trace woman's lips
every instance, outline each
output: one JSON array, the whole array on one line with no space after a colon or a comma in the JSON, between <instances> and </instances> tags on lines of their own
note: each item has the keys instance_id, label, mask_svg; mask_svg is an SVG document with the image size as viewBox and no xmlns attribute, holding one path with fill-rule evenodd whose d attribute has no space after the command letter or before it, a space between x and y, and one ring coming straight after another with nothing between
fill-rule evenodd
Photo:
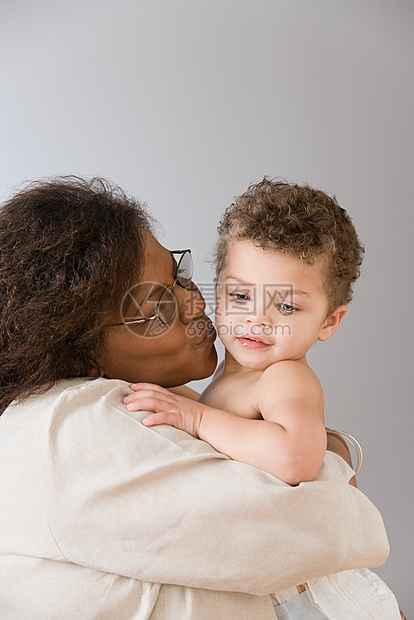
<instances>
[{"instance_id":1,"label":"woman's lips","mask_svg":"<svg viewBox=\"0 0 414 620\"><path fill-rule=\"evenodd\" d=\"M254 337L250 338L251 337L241 337L237 339L241 345L246 348L255 349L262 349L266 348L270 345L258 338Z\"/></svg>"}]
</instances>

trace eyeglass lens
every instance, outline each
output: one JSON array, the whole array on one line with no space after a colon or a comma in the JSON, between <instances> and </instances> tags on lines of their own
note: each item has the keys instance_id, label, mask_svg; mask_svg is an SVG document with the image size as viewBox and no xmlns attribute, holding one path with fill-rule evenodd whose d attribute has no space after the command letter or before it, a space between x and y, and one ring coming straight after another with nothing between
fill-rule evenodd
<instances>
[{"instance_id":1,"label":"eyeglass lens","mask_svg":"<svg viewBox=\"0 0 414 620\"><path fill-rule=\"evenodd\" d=\"M177 308L177 301L174 291L175 282L184 288L187 288L198 292L197 287L192 283L193 269L193 262L190 249L183 251L171 251L171 254L179 254L180 258L176 264L176 269L174 279L174 283L165 288L158 300L153 299L153 292L158 286L154 283L141 283L133 287L125 296L122 305L133 302L136 312L133 319L124 319L124 324L132 325L136 323L139 330L145 324L140 321L149 322L157 317L162 323L167 324L173 320L176 314ZM137 302L135 291L140 291L139 297L141 301Z\"/></svg>"},{"instance_id":2,"label":"eyeglass lens","mask_svg":"<svg viewBox=\"0 0 414 620\"><path fill-rule=\"evenodd\" d=\"M157 313L162 323L166 324L173 320L176 313L177 305L176 297L175 297L172 286L168 286L163 292L159 300Z\"/></svg>"},{"instance_id":3,"label":"eyeglass lens","mask_svg":"<svg viewBox=\"0 0 414 620\"><path fill-rule=\"evenodd\" d=\"M157 311L160 319L163 323L168 323L172 321L176 313L177 305L177 301L173 291L173 285L165 289L160 298ZM191 254L189 251L185 251L181 256L177 264L176 277L177 282L180 286L185 288L190 284L193 274L193 262Z\"/></svg>"},{"instance_id":4,"label":"eyeglass lens","mask_svg":"<svg viewBox=\"0 0 414 620\"><path fill-rule=\"evenodd\" d=\"M176 276L177 281L181 287L187 287L191 280L193 276L193 262L191 252L185 251L182 255L178 262Z\"/></svg>"}]
</instances>

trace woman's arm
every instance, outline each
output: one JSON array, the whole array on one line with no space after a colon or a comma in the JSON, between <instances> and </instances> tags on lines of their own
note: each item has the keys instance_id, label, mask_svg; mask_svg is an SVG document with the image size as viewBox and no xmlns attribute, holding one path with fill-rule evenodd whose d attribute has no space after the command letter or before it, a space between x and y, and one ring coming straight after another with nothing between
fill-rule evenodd
<instances>
[{"instance_id":1,"label":"woman's arm","mask_svg":"<svg viewBox=\"0 0 414 620\"><path fill-rule=\"evenodd\" d=\"M48 526L59 550L59 558L106 572L151 582L179 584L192 587L263 594L293 586L308 579L352 568L378 565L384 561L388 551L386 536L380 514L364 495L348 485L349 469L337 455L328 453L317 481L290 487L259 469L228 459L203 442L169 426L146 428L141 422L148 413L128 413L120 401L129 392L125 382L101 380L86 383L80 391L61 398L50 425L44 473L48 512Z\"/></svg>"}]
</instances>

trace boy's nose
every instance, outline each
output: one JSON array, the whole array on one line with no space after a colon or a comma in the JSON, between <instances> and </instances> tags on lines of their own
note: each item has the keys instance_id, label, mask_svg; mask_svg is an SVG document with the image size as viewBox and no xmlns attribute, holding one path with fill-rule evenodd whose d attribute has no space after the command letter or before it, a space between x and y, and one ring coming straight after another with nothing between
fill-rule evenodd
<instances>
[{"instance_id":1,"label":"boy's nose","mask_svg":"<svg viewBox=\"0 0 414 620\"><path fill-rule=\"evenodd\" d=\"M258 307L257 307L254 312L247 317L246 322L250 324L255 324L264 326L268 324L269 324L269 318L266 313L262 308Z\"/></svg>"}]
</instances>

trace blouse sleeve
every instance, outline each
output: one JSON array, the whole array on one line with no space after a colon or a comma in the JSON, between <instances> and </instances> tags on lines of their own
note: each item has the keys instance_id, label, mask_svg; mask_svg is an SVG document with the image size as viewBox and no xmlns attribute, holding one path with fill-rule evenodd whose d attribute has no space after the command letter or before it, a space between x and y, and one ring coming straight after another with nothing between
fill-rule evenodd
<instances>
[{"instance_id":1,"label":"blouse sleeve","mask_svg":"<svg viewBox=\"0 0 414 620\"><path fill-rule=\"evenodd\" d=\"M388 544L380 513L361 492L347 483L353 471L333 452L327 456L318 480L291 487L265 472L217 453L211 446L169 426L144 427L141 423L147 412L129 413L121 402L129 389L123 381L96 380L67 393L56 408L49 428L45 479L49 529L66 561L103 571L146 581L262 595L292 586L312 578L354 568L380 565L388 554Z\"/></svg>"}]
</instances>

